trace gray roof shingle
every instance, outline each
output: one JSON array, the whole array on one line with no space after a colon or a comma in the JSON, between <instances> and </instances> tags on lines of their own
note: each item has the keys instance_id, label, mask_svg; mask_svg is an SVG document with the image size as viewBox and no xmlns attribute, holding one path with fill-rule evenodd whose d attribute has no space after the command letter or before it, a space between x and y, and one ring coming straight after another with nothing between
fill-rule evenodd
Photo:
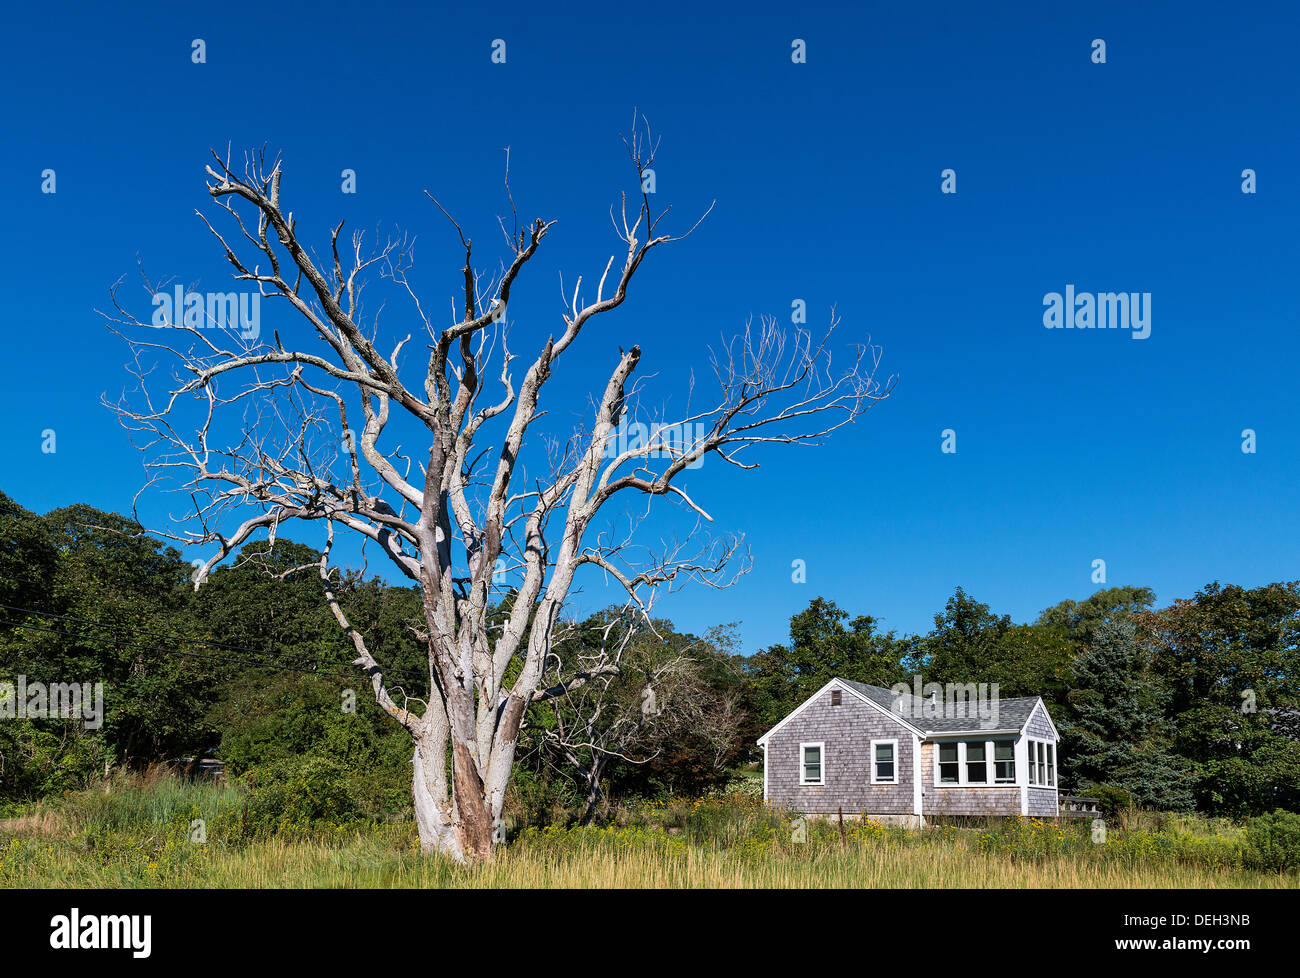
<instances>
[{"instance_id":1,"label":"gray roof shingle","mask_svg":"<svg viewBox=\"0 0 1300 978\"><path fill-rule=\"evenodd\" d=\"M1019 730L1024 726L1040 697L996 698L996 710L988 709L989 717L979 717L975 703L970 703L966 716L927 716L919 701L910 693L897 694L891 690L840 678L841 682L890 712L929 734L980 732L996 730Z\"/></svg>"}]
</instances>

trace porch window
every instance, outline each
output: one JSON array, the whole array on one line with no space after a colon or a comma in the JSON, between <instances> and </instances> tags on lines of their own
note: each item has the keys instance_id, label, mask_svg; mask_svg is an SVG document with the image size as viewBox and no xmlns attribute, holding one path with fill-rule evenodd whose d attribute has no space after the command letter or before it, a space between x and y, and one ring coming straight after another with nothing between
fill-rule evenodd
<instances>
[{"instance_id":1,"label":"porch window","mask_svg":"<svg viewBox=\"0 0 1300 978\"><path fill-rule=\"evenodd\" d=\"M1026 741L1026 751L1028 771L1028 785L1035 785L1038 783L1036 774L1037 770L1036 761L1036 746L1034 741Z\"/></svg>"},{"instance_id":2,"label":"porch window","mask_svg":"<svg viewBox=\"0 0 1300 978\"><path fill-rule=\"evenodd\" d=\"M1047 784L1054 787L1056 783L1054 760L1054 745L1046 744L1047 758Z\"/></svg>"},{"instance_id":3,"label":"porch window","mask_svg":"<svg viewBox=\"0 0 1300 978\"><path fill-rule=\"evenodd\" d=\"M897 783L897 741L893 740L885 741L872 741L873 766L872 771L872 783Z\"/></svg>"},{"instance_id":4,"label":"porch window","mask_svg":"<svg viewBox=\"0 0 1300 978\"><path fill-rule=\"evenodd\" d=\"M977 783L982 784L987 782L986 747L985 742L967 742L966 747L966 761L967 783Z\"/></svg>"},{"instance_id":5,"label":"porch window","mask_svg":"<svg viewBox=\"0 0 1300 978\"><path fill-rule=\"evenodd\" d=\"M804 785L822 785L824 781L823 761L824 743L804 743L800 745L801 759L801 772L800 783Z\"/></svg>"},{"instance_id":6,"label":"porch window","mask_svg":"<svg viewBox=\"0 0 1300 978\"><path fill-rule=\"evenodd\" d=\"M1045 744L1040 742L1036 744L1037 752L1037 771L1038 783L1042 785L1049 785L1046 779Z\"/></svg>"},{"instance_id":7,"label":"porch window","mask_svg":"<svg viewBox=\"0 0 1300 978\"><path fill-rule=\"evenodd\" d=\"M994 746L994 780L998 783L1014 783L1016 779L1015 772L1015 754L1013 741L995 741Z\"/></svg>"},{"instance_id":8,"label":"porch window","mask_svg":"<svg viewBox=\"0 0 1300 978\"><path fill-rule=\"evenodd\" d=\"M938 743L939 759L939 779L941 783L959 783L958 743L954 742Z\"/></svg>"}]
</instances>

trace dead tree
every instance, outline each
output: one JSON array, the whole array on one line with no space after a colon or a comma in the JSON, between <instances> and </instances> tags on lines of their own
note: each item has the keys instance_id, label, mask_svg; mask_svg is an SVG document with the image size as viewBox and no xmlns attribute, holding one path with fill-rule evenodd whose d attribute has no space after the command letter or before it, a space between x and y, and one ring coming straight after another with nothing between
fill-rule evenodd
<instances>
[{"instance_id":1,"label":"dead tree","mask_svg":"<svg viewBox=\"0 0 1300 978\"><path fill-rule=\"evenodd\" d=\"M530 705L559 695L617 666L600 661L548 685L543 670L577 574L599 572L625 591L630 607L646 615L655 591L694 580L722 588L746 567L740 540L695 534L663 549L633 548L637 516L618 534L602 523L621 499L667 496L705 523L712 518L684 487L684 473L704 461L752 469L749 450L762 444L806 445L853 421L891 389L874 379L880 351L868 343L851 347L846 367L832 367L829 344L838 318L819 339L765 317L720 345L709 360L717 397L676 417L648 412L632 378L642 356L638 345L620 353L593 389L589 420L576 430L558 434L543 427L542 392L562 367L564 354L596 320L621 306L650 252L681 238L665 232L641 186L655 148L638 126L625 142L639 188L611 210L623 255L610 257L591 300L584 302L579 278L553 332L533 333L537 351L519 376L507 345L510 296L555 223L538 219L519 229L512 199L507 258L488 280L474 268L470 239L435 199L459 236L464 255L462 296L452 324L437 328L408 280L409 243L395 240L367 251L358 233L347 248L334 227L324 258L302 242L281 194L282 165L263 154L249 154L240 173L214 152L207 187L226 229L199 214L233 268L233 278L265 301L294 309L271 333L213 329L179 315L164 323L142 321L125 310L115 286L108 324L130 344L138 385L111 404L145 455L149 488L167 479L184 494L185 510L162 536L211 549L194 574L197 588L214 566L260 534L272 538L286 520L318 521L329 528L318 566L325 598L349 639L377 700L413 737L413 799L422 847L464 861L484 860L493 850L521 722ZM392 685L339 604L329 563L335 527L358 535L423 591L421 639L428 647L429 703L414 703ZM376 275L411 301L412 316L429 336L427 362L411 356L410 334L381 343L376 319L361 307L362 285ZM502 592L502 570L513 575L511 612L499 631L489 628L489 610ZM618 440L620 429L644 417L651 421L644 439ZM530 445L545 461L529 474L521 458ZM158 383L154 357L170 361L170 382ZM398 436L419 439L408 455Z\"/></svg>"},{"instance_id":2,"label":"dead tree","mask_svg":"<svg viewBox=\"0 0 1300 978\"><path fill-rule=\"evenodd\" d=\"M553 650L545 673L548 683L561 684L563 676L577 672L592 672L602 664L613 663L618 671L607 671L584 684L569 687L549 703L552 722L535 729L541 744L561 757L580 774L583 799L580 824L590 825L596 813L606 769L613 760L642 765L659 756L666 744L686 730L701 724L708 695L693 656L697 643L669 642L655 630L654 624L628 607L613 614L604 612L588 623L598 633L598 641L585 642L581 631L570 640L552 639Z\"/></svg>"}]
</instances>

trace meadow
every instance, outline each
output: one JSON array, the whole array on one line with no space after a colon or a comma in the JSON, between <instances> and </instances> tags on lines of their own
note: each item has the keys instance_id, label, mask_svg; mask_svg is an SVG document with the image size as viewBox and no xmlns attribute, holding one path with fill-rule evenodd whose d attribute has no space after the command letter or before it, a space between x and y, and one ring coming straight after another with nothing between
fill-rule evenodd
<instances>
[{"instance_id":1,"label":"meadow","mask_svg":"<svg viewBox=\"0 0 1300 978\"><path fill-rule=\"evenodd\" d=\"M600 826L527 825L515 818L507 843L489 864L470 868L420 853L411 821L364 819L273 824L259 822L242 787L170 778L120 780L108 786L15 806L0 812L0 886L8 888L75 887L341 887L768 888L1017 887L1296 888L1300 883L1295 868L1265 869L1246 829L1229 821L1133 812L1111 826L1104 842L1094 841L1088 822L1021 819L971 826L941 825L915 831L863 822L810 821L801 833L793 815L771 810L750 795L734 794L691 800L647 801L615 808Z\"/></svg>"}]
</instances>

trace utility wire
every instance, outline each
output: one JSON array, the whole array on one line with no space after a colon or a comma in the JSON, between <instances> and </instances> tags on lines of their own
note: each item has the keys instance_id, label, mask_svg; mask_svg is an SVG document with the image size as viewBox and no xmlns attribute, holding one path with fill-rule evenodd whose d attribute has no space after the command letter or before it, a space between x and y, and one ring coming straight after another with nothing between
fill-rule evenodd
<instances>
[{"instance_id":1,"label":"utility wire","mask_svg":"<svg viewBox=\"0 0 1300 978\"><path fill-rule=\"evenodd\" d=\"M365 678L360 672L347 674L322 671L318 668L295 667L245 659L234 659L179 649L145 645L141 643L110 638L99 638L13 619L0 618L0 625L8 625L31 629L87 642L108 644L123 648L165 654L173 654L250 668L257 668L330 677L356 681Z\"/></svg>"}]
</instances>

